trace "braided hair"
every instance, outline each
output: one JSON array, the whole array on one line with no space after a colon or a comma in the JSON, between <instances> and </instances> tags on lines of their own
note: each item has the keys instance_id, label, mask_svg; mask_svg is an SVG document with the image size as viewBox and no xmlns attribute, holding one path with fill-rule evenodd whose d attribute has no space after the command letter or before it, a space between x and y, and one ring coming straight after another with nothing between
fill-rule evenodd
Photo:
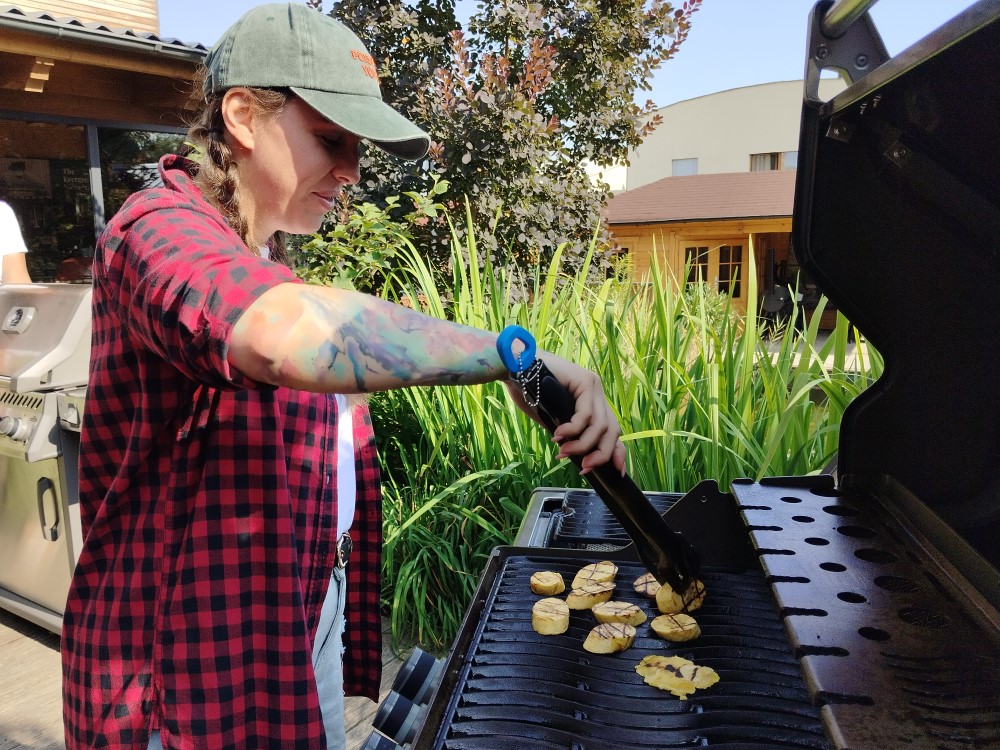
<instances>
[{"instance_id":1,"label":"braided hair","mask_svg":"<svg viewBox=\"0 0 1000 750\"><path fill-rule=\"evenodd\" d=\"M219 209L231 227L253 252L258 252L255 239L251 237L249 223L241 208L241 183L238 165L229 146L224 139L225 127L222 114L222 102L225 92L204 93L203 83L206 72L203 67L195 77L192 104L199 113L189 128L186 138L203 153L197 180L202 191ZM269 115L277 113L286 105L291 93L278 89L247 88L250 102L255 114ZM284 231L279 231L267 239L270 259L291 267Z\"/></svg>"}]
</instances>

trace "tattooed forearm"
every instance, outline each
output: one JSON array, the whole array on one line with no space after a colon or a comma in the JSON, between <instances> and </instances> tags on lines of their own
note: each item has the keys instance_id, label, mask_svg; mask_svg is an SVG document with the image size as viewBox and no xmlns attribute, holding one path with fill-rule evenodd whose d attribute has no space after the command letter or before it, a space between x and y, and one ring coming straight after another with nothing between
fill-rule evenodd
<instances>
[{"instance_id":1,"label":"tattooed forearm","mask_svg":"<svg viewBox=\"0 0 1000 750\"><path fill-rule=\"evenodd\" d=\"M352 300L363 304L343 305L326 298L309 300L316 308L316 315L328 319L334 338L324 344L316 360L316 366L327 370L336 379L342 379L349 370L359 391L379 390L394 382L405 384L455 384L482 381L497 372L497 364L484 355L495 347L494 337L481 331L449 323L388 303L364 304L368 299Z\"/></svg>"},{"instance_id":2,"label":"tattooed forearm","mask_svg":"<svg viewBox=\"0 0 1000 750\"><path fill-rule=\"evenodd\" d=\"M482 383L502 376L503 369L495 349L495 334L437 319L366 295L306 285L296 285L293 292L267 293L258 301L272 303L251 306L234 331L234 337L246 342L259 360L266 360L270 382L317 390L368 392L409 385Z\"/></svg>"}]
</instances>

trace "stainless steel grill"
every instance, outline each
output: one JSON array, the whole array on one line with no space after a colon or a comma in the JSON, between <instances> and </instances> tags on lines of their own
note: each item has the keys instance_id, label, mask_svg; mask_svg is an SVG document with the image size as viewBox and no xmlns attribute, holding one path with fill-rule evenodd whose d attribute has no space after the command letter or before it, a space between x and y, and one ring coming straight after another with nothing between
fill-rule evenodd
<instances>
[{"instance_id":1,"label":"stainless steel grill","mask_svg":"<svg viewBox=\"0 0 1000 750\"><path fill-rule=\"evenodd\" d=\"M82 543L80 529L76 470L79 422L82 411L82 393L87 381L91 331L90 286L60 284L0 285L0 606L58 633L70 579Z\"/></svg>"}]
</instances>

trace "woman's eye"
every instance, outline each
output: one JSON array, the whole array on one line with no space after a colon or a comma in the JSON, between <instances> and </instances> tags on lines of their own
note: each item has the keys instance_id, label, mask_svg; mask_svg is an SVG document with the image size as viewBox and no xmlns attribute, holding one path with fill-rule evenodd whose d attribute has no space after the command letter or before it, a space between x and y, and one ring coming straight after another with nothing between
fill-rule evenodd
<instances>
[{"instance_id":1,"label":"woman's eye","mask_svg":"<svg viewBox=\"0 0 1000 750\"><path fill-rule=\"evenodd\" d=\"M324 136L319 139L327 148L334 149L339 148L342 142L341 136Z\"/></svg>"}]
</instances>

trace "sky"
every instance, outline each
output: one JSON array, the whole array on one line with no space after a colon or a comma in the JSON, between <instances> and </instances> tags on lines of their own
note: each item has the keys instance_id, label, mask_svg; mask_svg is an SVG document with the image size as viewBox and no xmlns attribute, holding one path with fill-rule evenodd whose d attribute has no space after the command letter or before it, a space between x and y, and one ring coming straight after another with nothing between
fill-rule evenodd
<instances>
[{"instance_id":1,"label":"sky","mask_svg":"<svg viewBox=\"0 0 1000 750\"><path fill-rule=\"evenodd\" d=\"M676 56L664 64L652 80L652 92L638 92L636 99L641 105L648 98L660 106L733 88L777 81L802 79L805 64L804 53L809 13L814 3L810 0L703 0L701 9L693 15L691 32ZM878 0L870 12L890 54L894 56L966 8L974 4L974 0ZM211 46L233 21L263 0L159 0L160 36ZM459 7L474 8L473 0L459 0ZM329 9L333 2L326 0L323 9Z\"/></svg>"}]
</instances>

